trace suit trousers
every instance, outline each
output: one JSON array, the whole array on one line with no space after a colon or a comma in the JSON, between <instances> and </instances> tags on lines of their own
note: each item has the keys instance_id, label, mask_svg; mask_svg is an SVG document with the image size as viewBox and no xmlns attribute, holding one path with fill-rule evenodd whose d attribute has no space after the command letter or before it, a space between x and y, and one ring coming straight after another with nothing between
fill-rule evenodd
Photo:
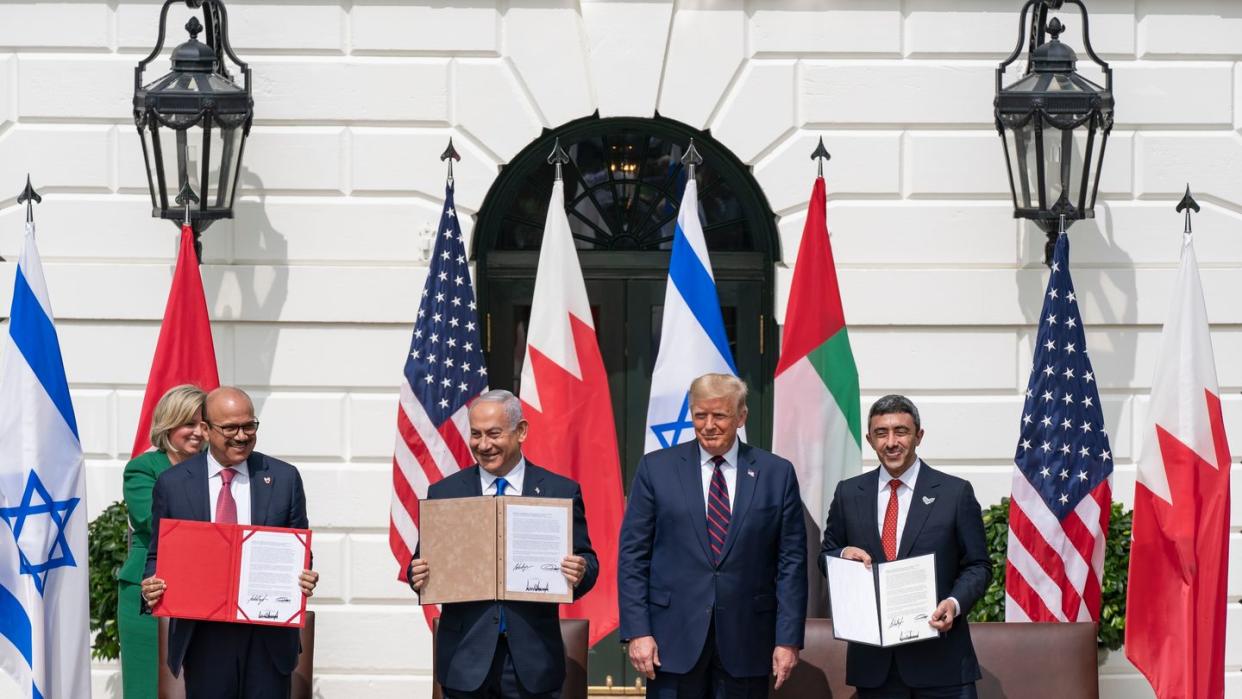
<instances>
[{"instance_id":1,"label":"suit trousers","mask_svg":"<svg viewBox=\"0 0 1242 699\"><path fill-rule=\"evenodd\" d=\"M724 670L716 645L714 620L709 626L703 650L698 660L689 672L681 674L657 671L655 679L648 681L646 699L766 699L769 691L769 677L765 675L756 677L733 677Z\"/></svg>"},{"instance_id":2,"label":"suit trousers","mask_svg":"<svg viewBox=\"0 0 1242 699\"><path fill-rule=\"evenodd\" d=\"M509 648L507 635L503 634L499 638L490 669L481 686L476 690L465 692L444 687L442 688L444 699L559 699L560 689L546 693L532 693L525 690L517 678Z\"/></svg>"},{"instance_id":3,"label":"suit trousers","mask_svg":"<svg viewBox=\"0 0 1242 699\"><path fill-rule=\"evenodd\" d=\"M275 667L260 635L267 629L250 625L199 621L195 626L192 638L183 662L182 672L185 682L187 699L288 699L291 691L291 676L280 673Z\"/></svg>"},{"instance_id":4,"label":"suit trousers","mask_svg":"<svg viewBox=\"0 0 1242 699\"><path fill-rule=\"evenodd\" d=\"M912 688L907 686L901 678L896 661L895 656L890 664L888 674L883 685L875 688L858 688L858 699L977 699L976 687L974 683L938 687L922 688Z\"/></svg>"}]
</instances>

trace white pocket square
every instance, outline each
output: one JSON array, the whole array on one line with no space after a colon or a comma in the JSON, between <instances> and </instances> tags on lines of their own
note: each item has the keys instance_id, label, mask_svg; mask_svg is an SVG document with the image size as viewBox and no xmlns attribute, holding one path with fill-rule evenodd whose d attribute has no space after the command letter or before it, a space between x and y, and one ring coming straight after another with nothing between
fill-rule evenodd
<instances>
[{"instance_id":1,"label":"white pocket square","mask_svg":"<svg viewBox=\"0 0 1242 699\"><path fill-rule=\"evenodd\" d=\"M929 505L933 503L934 502L936 498L935 497L931 497L923 496L923 498L922 499L925 505Z\"/></svg>"}]
</instances>

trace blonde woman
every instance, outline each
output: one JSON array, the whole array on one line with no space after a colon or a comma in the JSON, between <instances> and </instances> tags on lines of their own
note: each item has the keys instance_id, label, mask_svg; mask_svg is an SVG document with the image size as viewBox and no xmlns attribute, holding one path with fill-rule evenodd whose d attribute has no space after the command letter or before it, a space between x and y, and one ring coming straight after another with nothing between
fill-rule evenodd
<instances>
[{"instance_id":1,"label":"blonde woman","mask_svg":"<svg viewBox=\"0 0 1242 699\"><path fill-rule=\"evenodd\" d=\"M121 646L123 696L129 699L155 697L157 688L157 624L153 616L139 616L141 584L151 534L152 490L157 477L167 469L201 452L205 445L204 408L206 393L196 385L184 384L170 389L161 398L153 411L150 439L153 449L129 461L124 470L124 499L127 504L132 535L128 557L118 573L119 585L118 622Z\"/></svg>"}]
</instances>

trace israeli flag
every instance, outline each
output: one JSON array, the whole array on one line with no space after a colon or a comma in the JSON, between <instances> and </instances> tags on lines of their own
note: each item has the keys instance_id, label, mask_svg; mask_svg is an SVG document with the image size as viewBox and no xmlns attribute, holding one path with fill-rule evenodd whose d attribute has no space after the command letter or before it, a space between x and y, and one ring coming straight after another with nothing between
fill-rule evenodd
<instances>
[{"instance_id":1,"label":"israeli flag","mask_svg":"<svg viewBox=\"0 0 1242 699\"><path fill-rule=\"evenodd\" d=\"M667 283L660 344L653 372L646 426L644 452L648 453L693 439L694 431L689 409L688 388L694 379L706 373L738 374L727 339L706 243L698 212L697 182L691 178L686 185L675 230ZM744 429L739 432L739 439L745 440Z\"/></svg>"},{"instance_id":2,"label":"israeli flag","mask_svg":"<svg viewBox=\"0 0 1242 699\"><path fill-rule=\"evenodd\" d=\"M27 224L14 284L9 328L0 351L0 521L0 666L16 683L26 697L53 699L90 696L89 618L84 459L32 223Z\"/></svg>"}]
</instances>

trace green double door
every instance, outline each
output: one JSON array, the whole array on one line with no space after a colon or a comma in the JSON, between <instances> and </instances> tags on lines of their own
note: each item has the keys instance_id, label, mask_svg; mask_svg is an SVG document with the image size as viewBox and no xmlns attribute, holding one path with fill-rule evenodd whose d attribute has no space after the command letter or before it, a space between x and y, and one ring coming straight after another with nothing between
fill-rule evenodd
<instances>
[{"instance_id":1,"label":"green double door","mask_svg":"<svg viewBox=\"0 0 1242 699\"><path fill-rule=\"evenodd\" d=\"M660 342L666 282L665 265L644 265L647 269L607 267L592 268L592 253L580 252L599 345L608 375L620 454L623 484L627 493L636 466L643 453L650 379ZM771 319L772 285L757 255L747 253L713 255L717 289L729 344L740 374L750 386L748 427L748 442L765 447L770 443L771 381L777 353L775 326ZM534 283L533 264L505 265L494 258L480 283L489 383L494 388L509 388L519 393ZM615 686L634 686L634 674L615 635L592 648L589 664L589 684L603 686L609 677ZM524 255L513 261L526 262Z\"/></svg>"}]
</instances>

